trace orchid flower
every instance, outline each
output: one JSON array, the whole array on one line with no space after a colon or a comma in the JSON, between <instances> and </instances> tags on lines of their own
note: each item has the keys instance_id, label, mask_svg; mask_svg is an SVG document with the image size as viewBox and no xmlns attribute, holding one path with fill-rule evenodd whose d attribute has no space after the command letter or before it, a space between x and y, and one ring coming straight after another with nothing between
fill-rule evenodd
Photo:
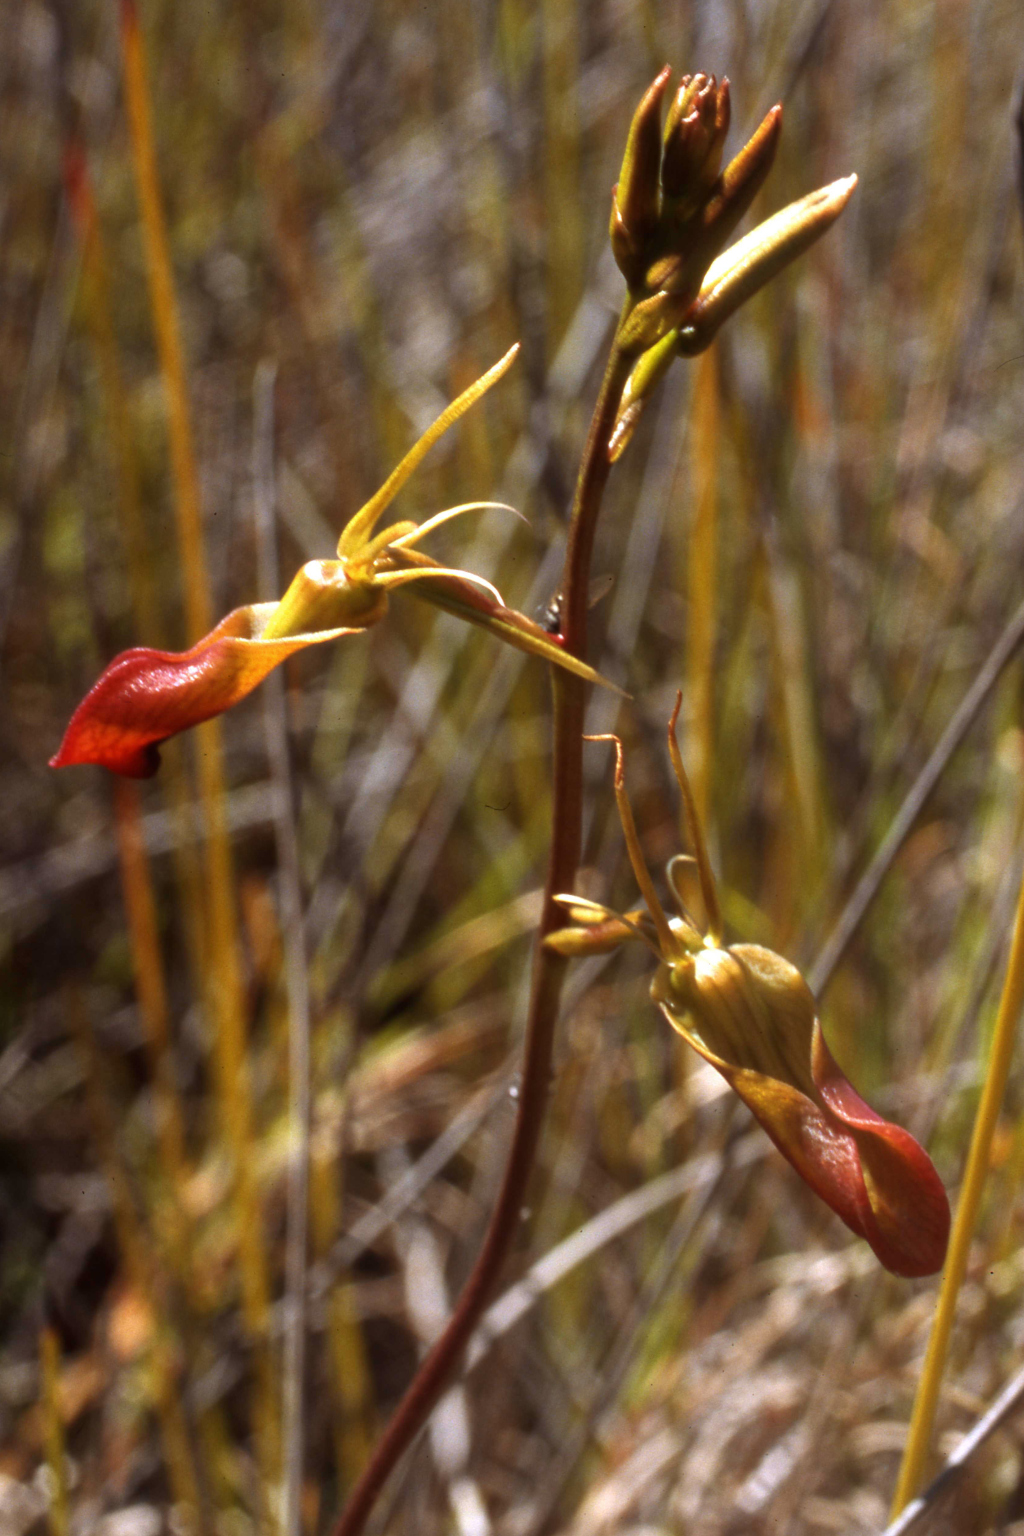
<instances>
[{"instance_id":1,"label":"orchid flower","mask_svg":"<svg viewBox=\"0 0 1024 1536\"><path fill-rule=\"evenodd\" d=\"M675 735L680 694L668 729L669 751L681 793L707 920L703 935L684 908L677 881L679 858L668 864L668 878L680 915L667 917L646 867L626 793L621 741L613 735L589 739L613 741L617 752L615 792L630 858L646 907L621 916L574 895L555 896L575 926L550 935L548 945L569 956L604 951L631 937L647 944L659 961L650 994L670 1024L730 1085L802 1178L856 1234L864 1238L886 1268L907 1278L935 1273L943 1264L949 1231L949 1208L945 1191L929 1158L909 1132L880 1118L859 1096L837 1065L824 1039L813 996L797 968L773 951L755 944L725 944L716 883Z\"/></svg>"},{"instance_id":2,"label":"orchid flower","mask_svg":"<svg viewBox=\"0 0 1024 1536\"><path fill-rule=\"evenodd\" d=\"M159 745L167 738L227 710L251 692L270 671L298 650L364 631L385 617L391 592L407 587L420 597L494 633L513 646L545 658L591 681L602 681L593 670L567 653L553 636L515 610L507 608L491 583L468 572L441 565L416 547L423 538L452 517L504 503L474 502L441 511L422 523L397 522L376 532L381 515L440 436L506 372L519 349L515 345L500 361L451 403L416 443L376 494L354 515L340 536L336 559L310 561L302 567L279 602L253 604L233 610L189 650L176 654L138 647L117 655L76 709L51 767L96 762L124 776L150 777L159 765Z\"/></svg>"}]
</instances>

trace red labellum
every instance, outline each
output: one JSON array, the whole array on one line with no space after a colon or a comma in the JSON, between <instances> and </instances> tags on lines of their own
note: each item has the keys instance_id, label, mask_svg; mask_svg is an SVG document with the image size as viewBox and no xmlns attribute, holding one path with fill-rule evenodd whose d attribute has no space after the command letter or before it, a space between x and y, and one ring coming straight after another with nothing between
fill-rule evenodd
<instances>
[{"instance_id":1,"label":"red labellum","mask_svg":"<svg viewBox=\"0 0 1024 1536\"><path fill-rule=\"evenodd\" d=\"M176 654L145 648L131 648L114 659L76 709L57 754L49 761L52 768L94 762L128 778L152 777L159 765L159 745L169 737L222 713L250 693L282 661L304 647L359 631L351 628L339 628L266 640L258 638L278 604L268 603L239 608L226 616L212 631L188 651Z\"/></svg>"}]
</instances>

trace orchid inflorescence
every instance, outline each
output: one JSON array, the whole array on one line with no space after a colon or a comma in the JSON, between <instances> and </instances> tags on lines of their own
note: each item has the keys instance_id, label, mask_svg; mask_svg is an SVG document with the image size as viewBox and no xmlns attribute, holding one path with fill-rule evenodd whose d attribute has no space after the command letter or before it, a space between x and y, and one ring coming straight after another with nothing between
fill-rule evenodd
<instances>
[{"instance_id":1,"label":"orchid inflorescence","mask_svg":"<svg viewBox=\"0 0 1024 1536\"><path fill-rule=\"evenodd\" d=\"M402 589L489 630L507 643L594 682L604 680L541 626L505 604L492 584L474 573L441 565L417 547L422 539L450 518L501 503L472 502L440 512L419 525L403 520L376 532L381 515L440 436L505 373L519 349L515 347L448 406L341 533L336 558L308 561L278 602L250 604L232 611L210 632L182 654L135 647L115 658L76 709L51 766L97 762L125 776L148 777L158 769L160 742L234 706L295 651L364 631L385 617L391 592ZM606 450L613 461L625 450L647 400L674 357L701 352L733 311L829 227L850 198L857 177L847 177L791 205L721 252L772 167L781 124L781 107L773 107L746 146L719 172L730 115L729 83L702 74L682 76L661 128L661 109L672 75L666 66L655 79L635 113L612 206L611 244L630 291L615 341L621 355L635 358Z\"/></svg>"},{"instance_id":2,"label":"orchid inflorescence","mask_svg":"<svg viewBox=\"0 0 1024 1536\"><path fill-rule=\"evenodd\" d=\"M616 751L615 792L630 861L646 907L620 916L598 903L567 893L555 897L574 924L547 937L547 945L566 956L606 952L631 939L645 943L659 961L650 994L672 1027L727 1081L803 1179L853 1231L866 1240L885 1267L902 1276L923 1276L939 1270L945 1255L950 1219L946 1193L928 1157L910 1133L882 1119L862 1100L840 1070L826 1044L811 993L799 971L788 961L760 944L726 944L716 882L675 734L681 693L669 724L668 744L694 854L692 862L679 856L669 862L666 876L679 912L670 918L662 906L645 863L625 787L622 743L614 734L587 739L612 741ZM682 861L695 863L706 916L707 929L703 934L685 908L678 878Z\"/></svg>"},{"instance_id":3,"label":"orchid inflorescence","mask_svg":"<svg viewBox=\"0 0 1024 1536\"><path fill-rule=\"evenodd\" d=\"M659 961L650 992L668 1021L735 1089L794 1167L891 1270L908 1275L932 1273L943 1261L949 1221L947 1198L930 1162L913 1137L870 1111L839 1070L824 1041L813 998L797 968L767 948L748 944L725 945L717 889L676 739L678 701L669 729L669 752L681 791L707 918L703 934L684 910L678 883L679 860L668 865L668 881L680 911L667 917L645 867L624 786L622 744L612 735L617 755L615 791L630 857L646 906L621 916L579 896L559 895L572 925L548 936L547 946L565 955L605 952L632 938L647 944ZM419 549L421 541L450 518L504 503L472 502L439 512L421 523L400 520L377 531L383 513L439 437L506 372L517 346L447 407L342 532L335 557L304 564L280 600L237 608L189 650L177 654L136 647L115 658L75 711L52 765L94 762L131 777L155 773L160 742L233 706L295 651L366 630L384 619L392 592L405 590L589 681L603 680L547 630L506 605L492 584L478 575L441 564ZM773 109L724 172L719 167L730 114L728 80L684 75L660 124L670 70L657 76L634 115L612 208L611 241L630 290L615 344L633 363L608 445L610 460L622 453L650 393L674 357L706 347L726 317L834 222L857 180L850 176L792 204L725 251L721 249L769 173L778 140L782 108Z\"/></svg>"}]
</instances>

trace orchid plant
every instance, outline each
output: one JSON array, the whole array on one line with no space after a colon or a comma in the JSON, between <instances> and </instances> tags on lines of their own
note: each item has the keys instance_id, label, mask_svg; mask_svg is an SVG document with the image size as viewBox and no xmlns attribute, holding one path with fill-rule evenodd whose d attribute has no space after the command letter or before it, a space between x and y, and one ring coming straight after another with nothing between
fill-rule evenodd
<instances>
[{"instance_id":1,"label":"orchid plant","mask_svg":"<svg viewBox=\"0 0 1024 1536\"><path fill-rule=\"evenodd\" d=\"M668 67L657 75L634 115L612 204L610 238L627 289L577 480L553 633L508 606L485 578L435 560L419 546L441 523L494 503L475 502L441 511L424 522L397 521L378 531L381 516L434 443L512 365L515 347L444 411L341 534L335 558L309 561L279 601L238 608L184 654L133 648L113 660L73 715L52 765L99 763L120 774L142 778L156 771L161 741L233 706L293 652L368 630L385 619L392 593L408 592L551 664L554 714L553 824L544 909L538 936L517 1120L504 1180L477 1264L444 1334L427 1356L353 1492L334 1536L350 1536L362 1529L384 1480L436 1401L481 1314L517 1227L543 1119L561 982L568 959L638 940L657 960L650 994L669 1023L731 1086L803 1179L895 1274L930 1274L942 1265L950 1220L945 1192L927 1156L908 1133L877 1116L858 1096L828 1052L810 990L794 966L767 948L725 940L716 883L675 735L679 700L669 728L669 750L682 797L705 911L703 931L682 903L678 858L667 867L677 915L667 916L647 871L626 793L622 748L615 736L615 791L629 856L645 905L622 916L573 894L580 847L584 684L601 680L586 661L587 597L594 532L610 468L627 448L641 414L673 360L703 351L735 310L828 229L851 197L857 178L843 178L793 203L727 249L731 236L769 174L781 130L781 107L773 107L747 144L721 169L730 116L729 84L710 75L684 76L673 92Z\"/></svg>"}]
</instances>

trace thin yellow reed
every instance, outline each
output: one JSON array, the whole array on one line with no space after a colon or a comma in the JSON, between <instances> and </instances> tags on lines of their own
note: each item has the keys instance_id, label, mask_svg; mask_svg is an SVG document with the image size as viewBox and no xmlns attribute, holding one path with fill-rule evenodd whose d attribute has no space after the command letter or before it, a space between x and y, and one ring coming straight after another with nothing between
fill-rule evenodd
<instances>
[{"instance_id":1,"label":"thin yellow reed","mask_svg":"<svg viewBox=\"0 0 1024 1536\"><path fill-rule=\"evenodd\" d=\"M274 1373L269 1340L269 1290L261 1216L255 1174L255 1156L231 854L225 814L225 794L219 721L212 720L196 729L196 752L200 802L205 822L204 855L209 964L207 994L215 1042L216 1084L221 1116L233 1163L244 1319L255 1349L257 1435L264 1490L276 1488L280 1473L279 1430ZM193 643L210 629L212 618L184 365L168 239L160 197L146 68L135 0L122 0L120 33L124 82L154 325L166 395L188 639Z\"/></svg>"},{"instance_id":2,"label":"thin yellow reed","mask_svg":"<svg viewBox=\"0 0 1024 1536\"><path fill-rule=\"evenodd\" d=\"M992 1145L1009 1072L1024 993L1024 881L1019 894L1008 964L994 1029L985 1080L980 1099L924 1364L922 1369L892 1507L894 1518L919 1491L924 1474L959 1292L964 1278L990 1161Z\"/></svg>"},{"instance_id":3,"label":"thin yellow reed","mask_svg":"<svg viewBox=\"0 0 1024 1536\"><path fill-rule=\"evenodd\" d=\"M373 1393L365 1343L351 1285L336 1283L332 1287L327 1307L327 1326L331 1389L336 1398L338 1410L334 1417L335 1451L339 1481L344 1488L352 1487L367 1461L373 1441L374 1421ZM341 1216L339 1176L340 1160L334 1138L321 1134L313 1145L310 1166L310 1210L314 1253L322 1259L340 1233Z\"/></svg>"},{"instance_id":4,"label":"thin yellow reed","mask_svg":"<svg viewBox=\"0 0 1024 1536\"><path fill-rule=\"evenodd\" d=\"M788 808L784 826L780 826L774 864L788 866L788 873L781 883L788 890L790 898L777 909L788 912L817 873L822 861L822 815L811 669L805 639L803 601L796 570L781 545L776 525L768 523L764 537L768 611L775 662L775 688L778 720L777 729L785 755L786 772L791 792L784 797Z\"/></svg>"},{"instance_id":5,"label":"thin yellow reed","mask_svg":"<svg viewBox=\"0 0 1024 1536\"><path fill-rule=\"evenodd\" d=\"M357 440L359 435L350 430L352 422L359 421L363 403L354 397L349 377L337 365L336 349L326 345L323 317L335 299L325 292L309 236L303 190L297 179L293 161L294 145L287 135L302 125L275 117L254 139L255 162L268 210L275 251L294 312L301 326L326 432L328 450L332 458L335 475L333 516L339 529L345 525L363 501Z\"/></svg>"},{"instance_id":6,"label":"thin yellow reed","mask_svg":"<svg viewBox=\"0 0 1024 1536\"><path fill-rule=\"evenodd\" d=\"M47 1463L51 1476L51 1494L49 1510L49 1523L53 1536L67 1536L69 1524L68 1486L64 1431L59 1391L60 1355L59 1341L54 1328L47 1326L41 1330L39 1343L42 1391L41 1395Z\"/></svg>"},{"instance_id":7,"label":"thin yellow reed","mask_svg":"<svg viewBox=\"0 0 1024 1536\"><path fill-rule=\"evenodd\" d=\"M135 625L143 642L156 646L166 643L161 620L161 602L143 514L139 470L111 311L107 258L84 153L78 143L71 143L65 153L65 178L82 254L84 314L96 361L113 450L113 464L118 492L116 503L124 542Z\"/></svg>"},{"instance_id":8,"label":"thin yellow reed","mask_svg":"<svg viewBox=\"0 0 1024 1536\"><path fill-rule=\"evenodd\" d=\"M160 193L150 107L150 93L135 0L122 0L120 33L124 84L136 184L142 216L142 230L155 333L165 385L170 445L176 493L175 500L189 644L195 643L213 624L201 520L200 501L173 275Z\"/></svg>"},{"instance_id":9,"label":"thin yellow reed","mask_svg":"<svg viewBox=\"0 0 1024 1536\"><path fill-rule=\"evenodd\" d=\"M142 643L162 650L168 647L154 556L143 513L139 467L114 328L110 298L109 266L84 151L72 141L65 153L65 181L83 258L83 302L86 324L96 359L113 450L117 509L124 546L136 635ZM165 743L161 782L178 833L172 854L179 894L179 905L194 983L199 988L203 974L203 938L204 930L202 872L189 824L189 790L179 741Z\"/></svg>"},{"instance_id":10,"label":"thin yellow reed","mask_svg":"<svg viewBox=\"0 0 1024 1536\"><path fill-rule=\"evenodd\" d=\"M122 889L129 930L136 987L152 1075L157 1127L157 1138L165 1190L169 1247L180 1279L187 1284L190 1274L187 1232L179 1200L188 1176L182 1108L172 1066L168 1001L150 869L142 834L139 791L133 782L121 779L115 783L114 807Z\"/></svg>"},{"instance_id":11,"label":"thin yellow reed","mask_svg":"<svg viewBox=\"0 0 1024 1536\"><path fill-rule=\"evenodd\" d=\"M275 1372L269 1336L270 1310L262 1220L255 1174L255 1149L233 895L233 879L223 797L207 780L204 797L212 823L205 850L209 899L209 951L213 958L208 983L215 1040L216 1087L222 1121L233 1158L244 1320L255 1349L257 1438L265 1488L276 1487L280 1473L280 1438ZM207 771L220 779L219 758L215 768ZM200 749L200 769L207 755Z\"/></svg>"},{"instance_id":12,"label":"thin yellow reed","mask_svg":"<svg viewBox=\"0 0 1024 1536\"><path fill-rule=\"evenodd\" d=\"M110 1188L115 1228L130 1282L137 1293L153 1302L154 1329L149 1353L155 1402L165 1461L173 1494L186 1530L197 1530L201 1513L199 1489L182 1402L181 1372L168 1322L161 1307L162 1281L140 1223L129 1181L118 1151L114 1114L106 1086L100 1052L81 999L70 997L69 1011L85 1064L85 1083L91 1122L100 1165Z\"/></svg>"},{"instance_id":13,"label":"thin yellow reed","mask_svg":"<svg viewBox=\"0 0 1024 1536\"><path fill-rule=\"evenodd\" d=\"M685 749L689 777L698 820L705 829L710 825L710 781L714 752L714 659L717 599L717 507L720 430L718 350L714 343L698 360L694 376L690 434L690 533L686 548L686 715Z\"/></svg>"},{"instance_id":14,"label":"thin yellow reed","mask_svg":"<svg viewBox=\"0 0 1024 1536\"><path fill-rule=\"evenodd\" d=\"M408 419L395 400L385 378L386 333L352 195L341 157L324 153L323 132L327 105L320 91L319 40L308 32L299 45L306 61L296 75L308 84L253 139L254 158L281 272L289 291L290 307L301 326L327 432L327 448L334 465L336 482L331 516L339 531L364 501L372 486L365 482L365 455L358 450L361 421L371 422L380 445L382 464L396 463L407 447ZM326 273L309 228L309 197L298 172L299 157L316 172L318 191L335 210L335 237L329 269ZM323 324L326 313L336 316L334 325L357 336L365 370L358 394L354 392L344 370L338 368L334 328ZM297 10L288 16L294 30L303 29L303 18Z\"/></svg>"},{"instance_id":15,"label":"thin yellow reed","mask_svg":"<svg viewBox=\"0 0 1024 1536\"><path fill-rule=\"evenodd\" d=\"M544 158L546 242L547 335L549 356L552 360L580 297L582 274L585 270L583 222L580 201L581 171L577 93L579 40L575 9L556 0L542 0L541 17L543 67L543 96L546 150Z\"/></svg>"}]
</instances>

